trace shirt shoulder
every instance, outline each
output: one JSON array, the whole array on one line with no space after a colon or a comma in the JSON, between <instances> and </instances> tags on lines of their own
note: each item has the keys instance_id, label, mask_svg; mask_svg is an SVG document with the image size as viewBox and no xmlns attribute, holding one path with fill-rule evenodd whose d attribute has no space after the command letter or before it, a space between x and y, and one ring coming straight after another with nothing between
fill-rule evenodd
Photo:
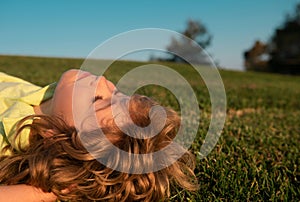
<instances>
[{"instance_id":1,"label":"shirt shoulder","mask_svg":"<svg viewBox=\"0 0 300 202\"><path fill-rule=\"evenodd\" d=\"M15 145L14 137L15 127L18 121L27 116L34 114L33 106L36 106L40 104L44 101L49 99L53 96L56 85L55 83L49 85L44 87L40 87L24 80L13 76L8 75L4 73L0 72L0 136L0 150L5 146L9 144L11 145ZM28 143L29 132L25 133L20 135L20 141L22 145L27 145Z\"/></svg>"}]
</instances>

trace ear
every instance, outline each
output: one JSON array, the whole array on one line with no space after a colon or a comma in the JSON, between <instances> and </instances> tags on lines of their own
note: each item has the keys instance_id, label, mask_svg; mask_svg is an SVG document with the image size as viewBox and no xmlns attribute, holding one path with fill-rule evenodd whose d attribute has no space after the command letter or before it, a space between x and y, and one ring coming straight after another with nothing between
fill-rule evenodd
<instances>
[{"instance_id":1,"label":"ear","mask_svg":"<svg viewBox=\"0 0 300 202\"><path fill-rule=\"evenodd\" d=\"M69 187L62 190L60 191L64 194L68 194L69 193L76 188L77 184L71 184Z\"/></svg>"},{"instance_id":2,"label":"ear","mask_svg":"<svg viewBox=\"0 0 300 202\"><path fill-rule=\"evenodd\" d=\"M46 131L45 129L41 135L45 138L48 138L54 136L52 135L56 135L55 134L54 130L50 129L47 129Z\"/></svg>"}]
</instances>

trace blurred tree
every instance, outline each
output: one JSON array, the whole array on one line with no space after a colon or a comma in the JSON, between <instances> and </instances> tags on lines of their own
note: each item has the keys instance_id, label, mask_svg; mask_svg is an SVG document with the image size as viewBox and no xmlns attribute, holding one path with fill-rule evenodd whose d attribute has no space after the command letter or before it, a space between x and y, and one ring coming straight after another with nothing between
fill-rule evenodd
<instances>
[{"instance_id":1,"label":"blurred tree","mask_svg":"<svg viewBox=\"0 0 300 202\"><path fill-rule=\"evenodd\" d=\"M162 58L158 58L158 60L165 61L180 62L184 63L188 62L196 64L206 64L210 62L210 61L206 54L202 51L211 44L212 36L208 31L206 27L199 21L191 20L187 21L186 29L182 32L182 36L180 38L172 37L170 44L166 47L170 54L170 57Z\"/></svg>"},{"instance_id":2,"label":"blurred tree","mask_svg":"<svg viewBox=\"0 0 300 202\"><path fill-rule=\"evenodd\" d=\"M294 15L288 15L283 25L275 31L270 43L270 67L273 72L284 73L288 73L292 74L295 73L300 74L300 2L296 7Z\"/></svg>"},{"instance_id":3,"label":"blurred tree","mask_svg":"<svg viewBox=\"0 0 300 202\"><path fill-rule=\"evenodd\" d=\"M263 71L268 71L280 73L300 74L300 3L296 6L295 13L287 15L284 23L280 27L276 29L269 43L265 44L256 40L255 44L250 49L244 52L245 66L246 70Z\"/></svg>"},{"instance_id":4,"label":"blurred tree","mask_svg":"<svg viewBox=\"0 0 300 202\"><path fill-rule=\"evenodd\" d=\"M268 58L269 60L268 51L268 45L263 43L260 41L256 41L252 47L248 50L244 52L244 57L245 61L244 64L246 68L246 70L261 71L268 71Z\"/></svg>"}]
</instances>

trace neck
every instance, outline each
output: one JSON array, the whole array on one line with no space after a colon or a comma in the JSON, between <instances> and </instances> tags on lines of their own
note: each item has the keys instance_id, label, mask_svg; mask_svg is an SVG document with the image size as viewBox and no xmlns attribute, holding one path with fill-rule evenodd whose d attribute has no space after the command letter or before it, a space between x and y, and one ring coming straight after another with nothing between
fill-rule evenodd
<instances>
[{"instance_id":1,"label":"neck","mask_svg":"<svg viewBox=\"0 0 300 202\"><path fill-rule=\"evenodd\" d=\"M38 115L50 115L52 111L52 99L49 99L45 101L40 104L40 105L32 107L34 108L34 110L35 114Z\"/></svg>"}]
</instances>

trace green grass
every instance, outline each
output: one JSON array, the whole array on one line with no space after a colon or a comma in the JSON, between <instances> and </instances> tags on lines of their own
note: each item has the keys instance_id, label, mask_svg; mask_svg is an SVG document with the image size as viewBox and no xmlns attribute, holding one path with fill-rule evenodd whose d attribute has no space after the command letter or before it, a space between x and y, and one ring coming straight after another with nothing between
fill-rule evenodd
<instances>
[{"instance_id":1,"label":"green grass","mask_svg":"<svg viewBox=\"0 0 300 202\"><path fill-rule=\"evenodd\" d=\"M172 191L172 201L298 201L300 197L300 173L299 168L300 160L299 156L300 134L300 77L247 72L220 71L226 89L227 101L227 116L222 135L213 151L204 159L197 158L196 173L200 183L200 191L192 193L175 188ZM42 58L24 57L0 56L0 71L14 75L42 86L57 80L62 72L70 68L79 68L83 60L77 59ZM210 112L210 103L207 90L202 81L199 85L200 79L190 67L181 64L163 63L179 72L190 82L196 92L200 107L203 112L197 138L192 146L192 150L195 154L199 151L209 124ZM177 108L177 103L169 92L162 88L153 89L145 87L138 91L154 97L164 104ZM106 74L111 80L116 81L130 69L143 64L136 62L116 62Z\"/></svg>"}]
</instances>

